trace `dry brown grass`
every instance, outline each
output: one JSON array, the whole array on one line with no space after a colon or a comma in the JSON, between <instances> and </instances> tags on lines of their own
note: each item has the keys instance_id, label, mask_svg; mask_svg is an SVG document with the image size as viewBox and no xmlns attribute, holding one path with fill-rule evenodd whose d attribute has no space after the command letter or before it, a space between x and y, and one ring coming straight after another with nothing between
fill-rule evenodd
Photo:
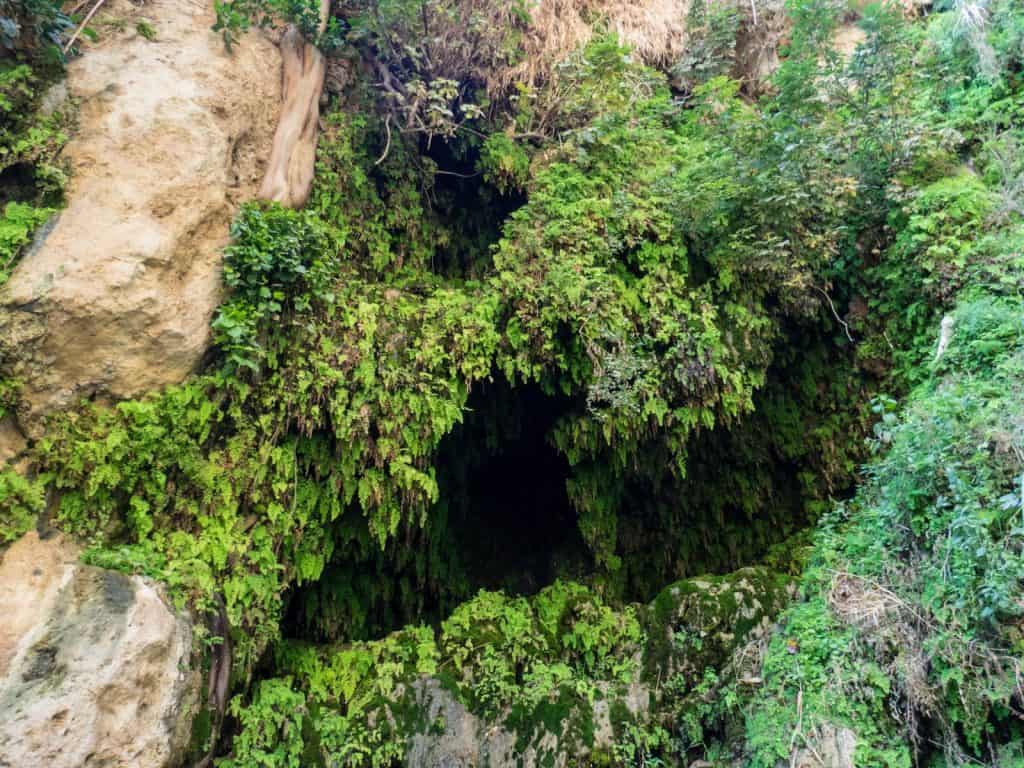
<instances>
[{"instance_id":1,"label":"dry brown grass","mask_svg":"<svg viewBox=\"0 0 1024 768\"><path fill-rule=\"evenodd\" d=\"M452 104L463 104L481 84L486 88L493 108L505 106L525 88L530 99L536 99L540 90L558 91L559 65L569 60L597 36L613 34L644 63L668 73L686 60L690 43L691 3L698 2L735 8L739 15L734 74L752 92L777 62L776 50L784 32L783 0L523 0L524 5L490 0L430 0L421 16L404 18L402 28L385 38L385 49L374 53L372 65L392 103L397 124L402 132L446 133L459 121L458 106L436 127L423 114L435 107L431 89L456 88L458 97L445 99ZM533 104L533 113L544 112L543 104ZM544 124L545 119L534 114L532 121ZM532 136L543 131L543 126L527 132ZM415 56L408 55L414 41ZM704 25L696 34L707 33Z\"/></svg>"},{"instance_id":2,"label":"dry brown grass","mask_svg":"<svg viewBox=\"0 0 1024 768\"><path fill-rule=\"evenodd\" d=\"M685 20L690 8L690 0L647 0L643 2L631 2L627 0L611 0L604 4L610 30L616 34L648 63L664 65L672 63L680 58L685 51L687 40Z\"/></svg>"},{"instance_id":3,"label":"dry brown grass","mask_svg":"<svg viewBox=\"0 0 1024 768\"><path fill-rule=\"evenodd\" d=\"M876 629L899 620L899 615L904 606L903 601L891 591L883 587L869 583L862 579L847 573L838 573L834 575L828 601L834 613L845 623L863 630Z\"/></svg>"},{"instance_id":4,"label":"dry brown grass","mask_svg":"<svg viewBox=\"0 0 1024 768\"><path fill-rule=\"evenodd\" d=\"M956 687L964 713L977 710L989 691L1011 689L1013 693L1008 704L1019 719L1024 720L1024 676L1021 660L1015 655L990 644L956 632L952 626L938 626L929 615L897 594L899 583L907 583L911 573L892 574L892 583L886 584L845 572L834 572L828 596L829 606L839 620L860 630L860 642L873 651L874 660L892 682L889 704L890 713L902 726L906 737L918 753L925 745L942 750L949 765L980 764L968 758L961 748L957 724L945 717L942 702L948 691L934 678L933 667L937 662L948 667L959 667L965 672L964 680ZM837 681L837 696L842 688L842 681Z\"/></svg>"},{"instance_id":5,"label":"dry brown grass","mask_svg":"<svg viewBox=\"0 0 1024 768\"><path fill-rule=\"evenodd\" d=\"M522 61L515 66L498 71L490 84L494 90L501 90L516 82L537 83L548 78L554 66L598 34L612 32L648 65L668 69L685 55L688 43L687 20L692 0L532 0L530 7L531 22L525 36ZM726 3L737 6L743 20L738 46L741 69L753 76L761 77L770 66L763 59L772 58L784 28L781 0L697 0L711 5Z\"/></svg>"},{"instance_id":6,"label":"dry brown grass","mask_svg":"<svg viewBox=\"0 0 1024 768\"><path fill-rule=\"evenodd\" d=\"M535 0L530 8L532 20L524 49L524 60L520 65L503 74L511 81L535 82L546 77L554 65L585 44L598 32L612 32L647 63L656 66L669 66L684 54L687 41L686 20L691 0Z\"/></svg>"}]
</instances>

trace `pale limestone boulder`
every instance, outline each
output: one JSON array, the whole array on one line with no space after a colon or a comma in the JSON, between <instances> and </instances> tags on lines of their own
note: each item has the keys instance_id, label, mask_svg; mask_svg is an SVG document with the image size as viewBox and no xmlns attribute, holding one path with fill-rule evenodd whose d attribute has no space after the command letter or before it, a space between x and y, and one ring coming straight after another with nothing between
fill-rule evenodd
<instances>
[{"instance_id":1,"label":"pale limestone boulder","mask_svg":"<svg viewBox=\"0 0 1024 768\"><path fill-rule=\"evenodd\" d=\"M856 734L849 728L830 725L824 725L813 734L807 748L797 750L790 763L796 768L856 768L855 758L857 739Z\"/></svg>"},{"instance_id":2,"label":"pale limestone boulder","mask_svg":"<svg viewBox=\"0 0 1024 768\"><path fill-rule=\"evenodd\" d=\"M490 768L564 768L587 756L586 750L575 744L570 735L544 732L520 750L520 736L500 722L488 722L473 714L434 678L424 677L412 683L415 705L429 727L427 731L413 734L408 741L404 765L420 768L476 768L481 765ZM595 749L608 751L614 743L607 700L596 701L593 716L595 725ZM646 712L647 687L634 685L625 700L627 708L634 716ZM563 724L568 728L573 725L571 717Z\"/></svg>"},{"instance_id":3,"label":"pale limestone boulder","mask_svg":"<svg viewBox=\"0 0 1024 768\"><path fill-rule=\"evenodd\" d=\"M199 704L200 674L192 663L192 625L188 617L170 608L156 585L148 580L79 564L76 549L58 534L43 540L34 531L13 544L0 559L0 704L0 767L5 768L168 768L179 765L189 745L192 718Z\"/></svg>"},{"instance_id":4,"label":"pale limestone boulder","mask_svg":"<svg viewBox=\"0 0 1024 768\"><path fill-rule=\"evenodd\" d=\"M280 101L281 58L277 48L263 33L247 33L229 54L220 35L212 31L213 3L208 0L151 0L140 6L126 0L111 0L93 25L103 36L69 65L67 85L71 101L79 104L79 126L64 153L72 168L67 208L42 233L0 293L0 360L4 373L20 378L25 388L17 416L21 430L31 437L41 432L40 416L90 395L115 400L179 382L196 369L210 342L210 318L221 298L220 257L237 203L255 196L269 151ZM142 18L156 30L156 39L148 40L136 31Z\"/></svg>"}]
</instances>

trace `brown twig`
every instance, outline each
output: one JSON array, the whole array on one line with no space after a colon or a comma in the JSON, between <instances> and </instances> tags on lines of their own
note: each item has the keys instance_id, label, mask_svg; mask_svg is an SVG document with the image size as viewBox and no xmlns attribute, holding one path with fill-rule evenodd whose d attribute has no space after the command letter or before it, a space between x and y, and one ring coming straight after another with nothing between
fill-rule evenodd
<instances>
[{"instance_id":1,"label":"brown twig","mask_svg":"<svg viewBox=\"0 0 1024 768\"><path fill-rule=\"evenodd\" d=\"M797 754L795 748L798 736L801 732L802 727L803 705L803 691L802 684L798 691L796 704L797 712L797 723L792 733L789 746L790 758L790 768L795 768Z\"/></svg>"},{"instance_id":2,"label":"brown twig","mask_svg":"<svg viewBox=\"0 0 1024 768\"><path fill-rule=\"evenodd\" d=\"M481 175L481 172L477 172L472 174L465 174L457 172L444 170L435 170L434 175L443 175L452 176L464 179L470 179L475 178Z\"/></svg>"},{"instance_id":3,"label":"brown twig","mask_svg":"<svg viewBox=\"0 0 1024 768\"><path fill-rule=\"evenodd\" d=\"M77 28L72 36L64 47L63 51L66 55L86 27L89 22L106 0L98 0Z\"/></svg>"},{"instance_id":4,"label":"brown twig","mask_svg":"<svg viewBox=\"0 0 1024 768\"><path fill-rule=\"evenodd\" d=\"M837 321L840 323L844 330L846 336L850 342L854 342L848 323L840 317L828 293L816 285L812 287L824 296L828 303L832 313Z\"/></svg>"}]
</instances>

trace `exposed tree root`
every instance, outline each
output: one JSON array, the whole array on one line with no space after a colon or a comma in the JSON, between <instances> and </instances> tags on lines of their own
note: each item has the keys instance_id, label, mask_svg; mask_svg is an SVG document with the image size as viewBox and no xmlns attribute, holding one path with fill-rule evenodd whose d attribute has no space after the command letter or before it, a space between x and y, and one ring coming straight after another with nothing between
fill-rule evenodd
<instances>
[{"instance_id":1,"label":"exposed tree root","mask_svg":"<svg viewBox=\"0 0 1024 768\"><path fill-rule=\"evenodd\" d=\"M316 148L318 137L319 103L325 80L326 70L326 59L316 46L306 41L296 26L292 25L287 29L280 43L282 58L282 109L267 168L259 193L260 198L279 202L286 207L301 208L308 199L313 183ZM320 33L326 28L331 0L321 0L320 15Z\"/></svg>"},{"instance_id":2,"label":"exposed tree root","mask_svg":"<svg viewBox=\"0 0 1024 768\"><path fill-rule=\"evenodd\" d=\"M220 603L217 613L213 615L210 628L212 637L222 637L221 643L212 646L207 684L206 705L211 713L211 725L212 731L207 752L200 761L196 763L195 768L210 768L213 764L217 744L227 708L232 660L232 647L230 639L230 626L222 598L217 598Z\"/></svg>"}]
</instances>

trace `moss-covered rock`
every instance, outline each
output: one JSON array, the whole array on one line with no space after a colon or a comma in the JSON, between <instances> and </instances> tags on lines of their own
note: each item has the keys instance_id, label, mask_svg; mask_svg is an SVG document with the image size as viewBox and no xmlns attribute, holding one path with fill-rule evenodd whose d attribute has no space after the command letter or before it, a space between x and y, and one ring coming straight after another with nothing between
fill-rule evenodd
<instances>
[{"instance_id":1,"label":"moss-covered rock","mask_svg":"<svg viewBox=\"0 0 1024 768\"><path fill-rule=\"evenodd\" d=\"M407 765L568 766L584 761L619 764L636 749L638 733L665 733L710 668L726 684L743 666L735 663L736 651L761 634L790 597L789 579L758 566L727 575L681 581L664 590L651 604L613 607L581 584L557 582L529 599L485 591L455 610L438 632L426 627L408 628L379 641L336 647L285 645L278 655L280 669L291 677L278 682L283 694L258 694L249 705L235 704L244 729L240 744L251 751L276 748L284 733L267 725L284 720L284 713L274 704L300 696L311 713L319 751L330 765L377 766L402 757Z\"/></svg>"},{"instance_id":2,"label":"moss-covered rock","mask_svg":"<svg viewBox=\"0 0 1024 768\"><path fill-rule=\"evenodd\" d=\"M644 623L648 633L645 658L645 672L648 679L668 679L675 675L683 675L691 683L697 682L707 668L720 669L735 651L755 632L763 633L792 597L793 579L760 566L745 568L725 576L706 576L680 581L665 588L648 607Z\"/></svg>"}]
</instances>

